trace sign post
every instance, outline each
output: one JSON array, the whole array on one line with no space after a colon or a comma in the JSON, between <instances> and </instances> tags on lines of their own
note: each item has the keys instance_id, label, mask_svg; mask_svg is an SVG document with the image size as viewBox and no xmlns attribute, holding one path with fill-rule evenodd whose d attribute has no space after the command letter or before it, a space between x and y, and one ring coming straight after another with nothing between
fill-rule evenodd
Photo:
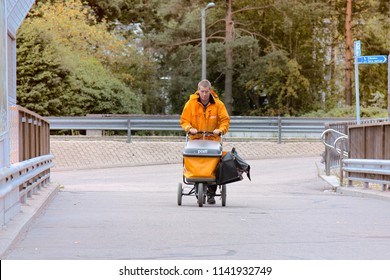
<instances>
[{"instance_id":1,"label":"sign post","mask_svg":"<svg viewBox=\"0 0 390 280\"><path fill-rule=\"evenodd\" d=\"M360 40L358 40L354 42L354 50L355 72L355 79L356 101L356 112L357 124L360 124L360 105L359 88L359 84L358 65L361 64L369 64L384 63L388 63L388 90L389 92L390 88L390 62L389 64L388 62L390 58L390 54L389 56L383 55L361 56L361 45ZM390 118L390 108L388 108L389 114L388 118L389 116ZM390 98L390 96L387 97Z\"/></svg>"},{"instance_id":2,"label":"sign post","mask_svg":"<svg viewBox=\"0 0 390 280\"><path fill-rule=\"evenodd\" d=\"M390 55L389 53L388 60L388 121L390 118L390 62L389 64L390 59Z\"/></svg>"},{"instance_id":3,"label":"sign post","mask_svg":"<svg viewBox=\"0 0 390 280\"><path fill-rule=\"evenodd\" d=\"M356 106L356 116L357 124L360 125L360 103L359 88L359 84L358 65L358 59L361 55L361 44L360 40L358 40L354 42L354 60L355 74L355 82Z\"/></svg>"}]
</instances>

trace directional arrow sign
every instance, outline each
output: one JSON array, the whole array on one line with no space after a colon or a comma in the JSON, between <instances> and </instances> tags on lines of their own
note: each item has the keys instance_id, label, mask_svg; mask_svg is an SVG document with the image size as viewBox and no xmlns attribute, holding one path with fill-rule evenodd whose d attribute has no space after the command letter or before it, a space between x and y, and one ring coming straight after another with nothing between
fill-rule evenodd
<instances>
[{"instance_id":1,"label":"directional arrow sign","mask_svg":"<svg viewBox=\"0 0 390 280\"><path fill-rule=\"evenodd\" d=\"M375 56L362 56L358 57L358 61L356 61L360 64L369 64L382 63L386 63L387 61L387 56L383 55L379 55Z\"/></svg>"}]
</instances>

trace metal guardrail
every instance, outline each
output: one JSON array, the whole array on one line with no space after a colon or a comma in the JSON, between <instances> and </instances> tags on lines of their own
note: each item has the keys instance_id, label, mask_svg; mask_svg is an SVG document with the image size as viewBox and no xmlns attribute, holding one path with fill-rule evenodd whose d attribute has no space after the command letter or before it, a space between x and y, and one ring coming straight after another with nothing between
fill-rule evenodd
<instances>
[{"instance_id":1,"label":"metal guardrail","mask_svg":"<svg viewBox=\"0 0 390 280\"><path fill-rule=\"evenodd\" d=\"M2 223L6 223L15 215L19 212L21 202L26 204L27 198L38 192L40 188L50 181L50 168L54 165L52 161L54 157L53 155L44 155L13 164L9 167L4 167L0 169L0 200L3 202L0 210L4 215L1 219Z\"/></svg>"},{"instance_id":2,"label":"metal guardrail","mask_svg":"<svg viewBox=\"0 0 390 280\"><path fill-rule=\"evenodd\" d=\"M97 116L75 117L46 117L49 122L51 130L122 130L127 131L128 138L127 142L131 142L131 131L182 131L180 124L180 116L176 115L119 115L101 115ZM280 144L283 138L314 138L318 139L325 128L325 123L334 122L341 119L329 118L298 118L276 117L250 117L232 116L230 125L229 134L234 135L242 134L246 136L249 134L269 138L277 138Z\"/></svg>"},{"instance_id":3,"label":"metal guardrail","mask_svg":"<svg viewBox=\"0 0 390 280\"><path fill-rule=\"evenodd\" d=\"M364 159L344 159L343 162L343 170L347 173L348 185L351 186L353 181L360 181L364 182L365 189L369 187L369 182L377 184L382 184L382 191L385 191L390 183L390 160Z\"/></svg>"},{"instance_id":4,"label":"metal guardrail","mask_svg":"<svg viewBox=\"0 0 390 280\"><path fill-rule=\"evenodd\" d=\"M14 164L9 167L5 167L0 170L0 182L2 182L0 192L0 198L4 198L6 194L11 192L14 188L19 188L20 198L22 203L25 202L27 197L30 197L32 193L36 192L36 189L40 189L41 183L48 182L50 176L49 169L54 165L52 161L54 157L53 155L46 155L27 160Z\"/></svg>"}]
</instances>

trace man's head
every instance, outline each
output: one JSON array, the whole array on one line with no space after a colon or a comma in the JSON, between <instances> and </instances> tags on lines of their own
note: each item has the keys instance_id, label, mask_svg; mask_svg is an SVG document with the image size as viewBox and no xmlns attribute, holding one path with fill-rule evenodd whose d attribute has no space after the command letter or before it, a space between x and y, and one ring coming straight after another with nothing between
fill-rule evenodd
<instances>
[{"instance_id":1,"label":"man's head","mask_svg":"<svg viewBox=\"0 0 390 280\"><path fill-rule=\"evenodd\" d=\"M201 101L203 104L207 104L209 101L211 87L211 83L207 80L203 80L198 83L198 90Z\"/></svg>"}]
</instances>

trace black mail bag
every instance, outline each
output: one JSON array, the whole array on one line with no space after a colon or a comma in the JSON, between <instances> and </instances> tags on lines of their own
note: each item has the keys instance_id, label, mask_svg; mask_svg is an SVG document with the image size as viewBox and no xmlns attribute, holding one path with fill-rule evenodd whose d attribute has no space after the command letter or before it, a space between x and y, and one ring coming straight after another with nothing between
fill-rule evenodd
<instances>
[{"instance_id":1,"label":"black mail bag","mask_svg":"<svg viewBox=\"0 0 390 280\"><path fill-rule=\"evenodd\" d=\"M231 183L243 180L242 173L246 173L249 180L251 180L250 175L250 165L243 159L238 155L236 149L233 147L232 151L223 156L217 167L216 172L216 181L218 185L228 184Z\"/></svg>"}]
</instances>

